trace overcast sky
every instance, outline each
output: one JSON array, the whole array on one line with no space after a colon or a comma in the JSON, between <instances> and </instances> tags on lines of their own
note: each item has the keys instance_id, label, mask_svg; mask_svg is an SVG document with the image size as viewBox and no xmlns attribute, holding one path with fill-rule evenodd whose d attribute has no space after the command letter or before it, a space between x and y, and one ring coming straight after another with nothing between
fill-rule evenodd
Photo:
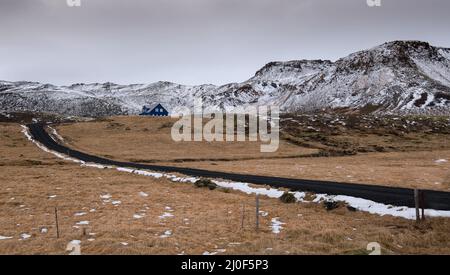
<instances>
[{"instance_id":1,"label":"overcast sky","mask_svg":"<svg viewBox=\"0 0 450 275\"><path fill-rule=\"evenodd\" d=\"M365 49L392 40L423 40L438 46L450 47L450 0L382 0L382 6L369 8L365 0L81 0L81 7L68 7L65 0L0 0L0 79L13 81L26 80L64 85L81 82L149 83L162 80L186 84L220 84L243 81L251 77L261 67L268 62L278 60L311 59L337 59L355 51Z\"/></svg>"}]
</instances>

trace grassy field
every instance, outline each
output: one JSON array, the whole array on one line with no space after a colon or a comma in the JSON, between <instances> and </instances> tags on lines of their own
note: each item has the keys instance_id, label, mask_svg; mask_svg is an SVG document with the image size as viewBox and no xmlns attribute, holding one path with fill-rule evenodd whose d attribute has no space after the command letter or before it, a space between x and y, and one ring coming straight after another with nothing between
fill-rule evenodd
<instances>
[{"instance_id":1,"label":"grassy field","mask_svg":"<svg viewBox=\"0 0 450 275\"><path fill-rule=\"evenodd\" d=\"M119 117L106 120L62 125L57 127L58 132L64 138L64 142L79 150L119 160L170 165L253 174L287 177L385 185L450 191L450 162L438 162L442 159L450 161L450 146L447 120L442 119L431 120L418 118L409 118L408 122L394 118L387 120L354 119L342 117L301 116L296 118L283 118L280 147L276 153L265 154L260 152L260 142L174 142L170 135L170 128L174 120L169 118Z\"/></svg>"},{"instance_id":2,"label":"grassy field","mask_svg":"<svg viewBox=\"0 0 450 275\"><path fill-rule=\"evenodd\" d=\"M279 200L261 197L261 224L259 232L255 230L254 196L232 191L228 192L198 188L189 183L175 183L165 179L158 179L125 173L110 169L82 167L77 164L61 160L41 150L25 138L18 124L0 123L0 236L12 238L0 238L0 254L64 254L67 243L73 240L81 240L81 252L87 254L202 254L206 252L224 254L365 254L368 242L380 242L384 254L450 254L450 219L429 219L418 226L412 221L391 217L382 217L362 212L351 212L345 206L328 212L320 204L308 203L282 204ZM271 226L273 217L284 223L279 234L273 233ZM55 206L58 210L60 238L56 238L55 217ZM66 138L68 132L61 131ZM138 215L143 218L137 219L133 216ZM174 154L169 158L179 158Z\"/></svg>"},{"instance_id":3,"label":"grassy field","mask_svg":"<svg viewBox=\"0 0 450 275\"><path fill-rule=\"evenodd\" d=\"M277 152L265 154L260 152L260 142L174 142L171 137L171 126L177 120L169 118L127 117L116 117L107 120L63 125L57 127L59 134L64 137L66 143L80 150L115 159L122 160L148 163L166 161L177 162L188 161L233 160L290 157L295 157L317 153L318 149L306 148L282 141Z\"/></svg>"}]
</instances>

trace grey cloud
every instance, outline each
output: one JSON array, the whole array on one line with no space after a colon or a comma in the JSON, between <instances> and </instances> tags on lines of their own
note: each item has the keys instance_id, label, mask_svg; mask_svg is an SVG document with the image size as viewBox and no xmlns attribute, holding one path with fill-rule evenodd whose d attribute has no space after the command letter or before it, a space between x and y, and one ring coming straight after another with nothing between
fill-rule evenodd
<instances>
[{"instance_id":1,"label":"grey cloud","mask_svg":"<svg viewBox=\"0 0 450 275\"><path fill-rule=\"evenodd\" d=\"M426 40L435 45L450 46L448 31L450 20L447 14L450 9L450 0L382 0L381 8L369 8L364 0L136 0L82 0L82 7L69 9L64 0L0 0L0 80L29 80L61 84L69 84L75 82L96 82L111 81L119 83L144 83L165 80L187 84L213 83L218 84L245 80L266 63L275 60L308 59L336 59L355 51L371 47L390 40L403 39Z\"/></svg>"}]
</instances>

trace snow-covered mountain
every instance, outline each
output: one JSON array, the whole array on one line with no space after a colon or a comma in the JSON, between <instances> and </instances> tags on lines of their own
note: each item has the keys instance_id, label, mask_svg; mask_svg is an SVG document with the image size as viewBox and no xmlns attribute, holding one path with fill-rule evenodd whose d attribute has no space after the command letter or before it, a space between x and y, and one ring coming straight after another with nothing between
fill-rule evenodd
<instances>
[{"instance_id":1,"label":"snow-covered mountain","mask_svg":"<svg viewBox=\"0 0 450 275\"><path fill-rule=\"evenodd\" d=\"M201 97L205 105L226 109L249 104L258 105L279 105L283 112L300 111L306 112L327 109L353 109L367 112L405 114L450 114L450 49L434 47L425 42L413 41L394 41L363 51L352 54L335 62L318 60L305 60L269 63L262 68L250 79L241 83L233 83L221 86L207 85L189 86L166 82L147 84L119 85L111 83L97 84L76 84L69 86L57 86L32 82L14 82L0 81L0 109L7 112L20 111L50 112L58 114L95 117L102 116L139 113L143 105L162 103L169 111L178 106L192 106L196 97Z\"/></svg>"}]
</instances>

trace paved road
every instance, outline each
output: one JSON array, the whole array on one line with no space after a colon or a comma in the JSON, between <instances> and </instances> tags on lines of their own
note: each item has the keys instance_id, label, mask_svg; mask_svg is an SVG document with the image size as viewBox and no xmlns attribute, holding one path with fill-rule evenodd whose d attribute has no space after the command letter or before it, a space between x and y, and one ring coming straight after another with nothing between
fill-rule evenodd
<instances>
[{"instance_id":1,"label":"paved road","mask_svg":"<svg viewBox=\"0 0 450 275\"><path fill-rule=\"evenodd\" d=\"M308 191L316 193L321 193L333 195L344 195L367 199L377 202L399 206L403 206L414 207L413 189L370 185L299 179L241 174L213 171L189 168L164 166L125 162L116 161L92 155L71 149L53 140L44 129L44 125L40 124L29 124L27 126L33 138L52 150L86 162L90 162L105 165L110 165L140 169L144 169L161 172L170 173L174 172L196 177L219 178L232 181L244 182L261 185L268 185L277 188L283 187L288 188L293 191ZM450 193L437 191L425 190L426 208L441 210L450 210Z\"/></svg>"}]
</instances>

